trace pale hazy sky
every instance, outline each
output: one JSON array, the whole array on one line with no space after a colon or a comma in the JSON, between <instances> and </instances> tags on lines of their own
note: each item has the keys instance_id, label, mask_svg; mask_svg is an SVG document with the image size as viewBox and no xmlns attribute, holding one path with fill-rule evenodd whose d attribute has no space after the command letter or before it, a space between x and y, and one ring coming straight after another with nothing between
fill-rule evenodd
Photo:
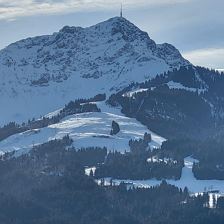
<instances>
[{"instance_id":1,"label":"pale hazy sky","mask_svg":"<svg viewBox=\"0 0 224 224\"><path fill-rule=\"evenodd\" d=\"M150 37L158 43L168 42L176 46L186 58L195 64L213 68L224 69L224 0L123 0L124 8L124 16L143 30L148 32ZM28 37L45 34L50 34L57 31L66 25L86 27L107 19L118 15L120 6L121 0L0 0L0 49L15 41Z\"/></svg>"}]
</instances>

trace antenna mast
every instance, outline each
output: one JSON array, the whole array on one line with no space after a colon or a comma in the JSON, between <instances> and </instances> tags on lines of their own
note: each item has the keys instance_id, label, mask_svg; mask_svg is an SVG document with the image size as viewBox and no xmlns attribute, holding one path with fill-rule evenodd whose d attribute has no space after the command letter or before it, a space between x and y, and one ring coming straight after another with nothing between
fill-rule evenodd
<instances>
[{"instance_id":1,"label":"antenna mast","mask_svg":"<svg viewBox=\"0 0 224 224\"><path fill-rule=\"evenodd\" d=\"M120 17L123 18L123 4L121 2L121 6Z\"/></svg>"}]
</instances>

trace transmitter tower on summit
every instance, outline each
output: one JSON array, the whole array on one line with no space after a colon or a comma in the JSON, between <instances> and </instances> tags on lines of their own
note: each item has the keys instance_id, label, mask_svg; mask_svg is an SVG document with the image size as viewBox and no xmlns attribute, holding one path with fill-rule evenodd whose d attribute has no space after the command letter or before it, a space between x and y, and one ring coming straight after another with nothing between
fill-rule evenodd
<instances>
[{"instance_id":1,"label":"transmitter tower on summit","mask_svg":"<svg viewBox=\"0 0 224 224\"><path fill-rule=\"evenodd\" d=\"M121 2L121 4L120 17L123 18L123 4Z\"/></svg>"}]
</instances>

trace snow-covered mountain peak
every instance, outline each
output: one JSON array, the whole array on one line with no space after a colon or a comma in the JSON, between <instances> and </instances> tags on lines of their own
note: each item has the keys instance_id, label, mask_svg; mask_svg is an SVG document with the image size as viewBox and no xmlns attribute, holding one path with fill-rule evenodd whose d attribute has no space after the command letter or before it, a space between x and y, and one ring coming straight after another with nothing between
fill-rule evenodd
<instances>
[{"instance_id":1,"label":"snow-covered mountain peak","mask_svg":"<svg viewBox=\"0 0 224 224\"><path fill-rule=\"evenodd\" d=\"M150 38L147 33L141 30L136 26L132 23L126 19L121 17L115 17L108 20L87 28L76 27L72 27L66 26L61 29L57 36L57 38L62 35L62 36L69 35L75 37L78 35L82 35L82 33L87 33L91 36L93 37L94 36L109 39L108 43L115 41L122 41L126 43L127 44L136 43L137 41L144 42L145 42L146 46L148 46L147 49L153 51L156 49L156 43L152 40Z\"/></svg>"},{"instance_id":2,"label":"snow-covered mountain peak","mask_svg":"<svg viewBox=\"0 0 224 224\"><path fill-rule=\"evenodd\" d=\"M141 30L136 26L132 23L126 19L122 17L115 17L103 22L102 22L98 24L95 26L90 27L91 30L92 28L101 32L101 34L105 33L113 36L117 34L120 34L122 38L126 41L131 42L137 40L147 41L150 39L147 33ZM155 42L151 40L151 41L155 46Z\"/></svg>"},{"instance_id":3,"label":"snow-covered mountain peak","mask_svg":"<svg viewBox=\"0 0 224 224\"><path fill-rule=\"evenodd\" d=\"M48 35L25 39L12 44L0 51L0 91L1 97L0 102L5 108L0 112L0 116L6 118L5 122L9 120L22 120L42 115L54 110L62 106L69 101L81 97L90 97L99 93L110 93L130 84L132 82L141 82L156 75L181 66L189 65L188 61L184 59L176 48L168 44L157 45L146 33L124 18L119 17L115 17L108 20L86 28L66 26L52 35ZM25 108L28 103L30 108L29 114ZM13 111L10 116L8 111Z\"/></svg>"}]
</instances>

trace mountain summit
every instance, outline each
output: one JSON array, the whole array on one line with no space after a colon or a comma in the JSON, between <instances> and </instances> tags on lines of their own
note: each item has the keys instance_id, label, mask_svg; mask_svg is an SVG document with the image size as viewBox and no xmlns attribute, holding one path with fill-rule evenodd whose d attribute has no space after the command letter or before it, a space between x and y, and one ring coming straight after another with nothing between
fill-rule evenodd
<instances>
[{"instance_id":1,"label":"mountain summit","mask_svg":"<svg viewBox=\"0 0 224 224\"><path fill-rule=\"evenodd\" d=\"M173 46L169 44L156 44L148 35L133 24L124 18L119 17L115 17L106 21L87 28L75 27L66 26L52 35L41 36L22 40L12 44L0 51L0 74L1 78L0 85L1 97L0 102L3 108L0 113L0 117L4 117L4 123L8 121L21 121L42 115L63 105L69 101L81 97L90 97L98 93L108 93L115 92L121 88L126 86L133 82L138 82L155 77L155 75L184 66L191 64L182 57L178 50Z\"/></svg>"}]
</instances>

